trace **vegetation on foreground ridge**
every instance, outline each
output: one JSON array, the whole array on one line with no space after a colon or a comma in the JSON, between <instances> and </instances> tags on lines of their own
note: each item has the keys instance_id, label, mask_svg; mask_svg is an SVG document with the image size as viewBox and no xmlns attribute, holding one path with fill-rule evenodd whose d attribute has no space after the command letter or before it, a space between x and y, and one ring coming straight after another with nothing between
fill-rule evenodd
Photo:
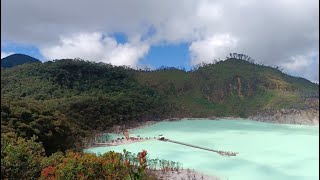
<instances>
[{"instance_id":1,"label":"vegetation on foreground ridge","mask_svg":"<svg viewBox=\"0 0 320 180\"><path fill-rule=\"evenodd\" d=\"M44 153L42 145L36 142L34 137L29 140L19 137L14 133L1 133L1 179L41 179L45 180L62 179L77 179L81 180L88 179L132 180L147 180L158 179L152 172L157 171L161 171L165 172L172 171L179 171L181 168L181 164L170 161L155 159L147 159L147 151L144 150L136 155L124 150L124 153L108 152L102 155L97 155L89 153L77 152L69 151L65 153L57 152L47 157Z\"/></svg>"}]
</instances>

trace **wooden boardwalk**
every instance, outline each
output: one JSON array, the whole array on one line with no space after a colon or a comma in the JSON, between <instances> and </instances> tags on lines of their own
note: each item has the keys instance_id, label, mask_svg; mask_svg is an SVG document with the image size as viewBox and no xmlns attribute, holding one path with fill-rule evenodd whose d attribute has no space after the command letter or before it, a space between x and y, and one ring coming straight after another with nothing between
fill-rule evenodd
<instances>
[{"instance_id":1,"label":"wooden boardwalk","mask_svg":"<svg viewBox=\"0 0 320 180\"><path fill-rule=\"evenodd\" d=\"M235 152L231 152L218 150L211 149L198 146L185 143L181 142L168 139L162 138L158 139L161 141L162 141L174 143L187 146L195 148L204 150L214 152L219 154L223 156L235 156L240 153Z\"/></svg>"}]
</instances>

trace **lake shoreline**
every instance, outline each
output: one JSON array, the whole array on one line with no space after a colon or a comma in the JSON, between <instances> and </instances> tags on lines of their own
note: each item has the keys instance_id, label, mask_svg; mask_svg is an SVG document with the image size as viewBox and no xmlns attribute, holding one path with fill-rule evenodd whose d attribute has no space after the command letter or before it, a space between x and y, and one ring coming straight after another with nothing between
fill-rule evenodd
<instances>
[{"instance_id":1,"label":"lake shoreline","mask_svg":"<svg viewBox=\"0 0 320 180\"><path fill-rule=\"evenodd\" d=\"M151 117L150 120L141 120L129 121L124 123L120 125L114 125L105 131L107 132L119 134L124 132L126 130L134 130L138 129L160 122L177 121L185 119L194 120L198 119L221 120L235 120L248 119L254 121L264 122L278 124L285 124L302 125L319 126L319 110L312 108L302 109L298 109L292 108L288 109L268 110L259 112L251 115L247 117L232 116L218 117L214 116L204 117L177 117L167 118L154 120L153 121Z\"/></svg>"},{"instance_id":2,"label":"lake shoreline","mask_svg":"<svg viewBox=\"0 0 320 180\"><path fill-rule=\"evenodd\" d=\"M178 171L172 171L164 172L160 170L155 171L151 171L154 175L161 179L170 180L190 179L196 179L214 180L220 180L220 178L216 176L204 174L195 170L186 169L182 169L177 172Z\"/></svg>"},{"instance_id":3,"label":"lake shoreline","mask_svg":"<svg viewBox=\"0 0 320 180\"><path fill-rule=\"evenodd\" d=\"M241 120L246 119L254 121L270 123L275 124L285 124L300 125L319 126L319 121L316 123L303 123L295 121L294 122L290 121L277 121L274 116L264 116L258 115L256 116L251 116L247 118L234 117L230 116L226 117L219 117L199 118L191 118L187 117L183 118L172 118L160 120L154 121L156 120L151 120L136 122L129 125L130 126L126 125L127 128L125 128L126 130L131 131L143 128L157 123L164 122L175 122L183 120L211 120L215 121L224 120ZM119 134L119 133L113 131L112 133L116 133ZM306 122L310 122L308 121L303 121Z\"/></svg>"}]
</instances>

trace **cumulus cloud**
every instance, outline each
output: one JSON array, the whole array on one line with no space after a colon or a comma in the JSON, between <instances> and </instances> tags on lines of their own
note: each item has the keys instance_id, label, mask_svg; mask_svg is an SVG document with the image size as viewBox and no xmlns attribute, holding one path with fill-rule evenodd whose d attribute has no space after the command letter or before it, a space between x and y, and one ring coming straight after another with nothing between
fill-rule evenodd
<instances>
[{"instance_id":1,"label":"cumulus cloud","mask_svg":"<svg viewBox=\"0 0 320 180\"><path fill-rule=\"evenodd\" d=\"M12 52L5 52L1 51L1 59L6 57L12 54L15 54Z\"/></svg>"},{"instance_id":2,"label":"cumulus cloud","mask_svg":"<svg viewBox=\"0 0 320 180\"><path fill-rule=\"evenodd\" d=\"M73 35L69 37L61 37L60 41L57 45L49 46L44 47L40 49L45 58L50 60L51 59L74 58L79 58L101 62L110 63L116 65L126 65L133 66L137 64L139 59L143 57L147 53L149 49L148 45L140 42L136 43L130 43L120 44L114 39L108 36L104 36L103 34L95 32L96 33L81 33Z\"/></svg>"},{"instance_id":3,"label":"cumulus cloud","mask_svg":"<svg viewBox=\"0 0 320 180\"><path fill-rule=\"evenodd\" d=\"M139 0L135 1L125 0L109 1L95 0L91 1L63 0L48 1L34 0L23 1L15 0L1 0L1 37L5 40L33 45L39 47L55 47L60 50L67 45L62 43L59 37L69 39L76 34L83 32L96 32L105 33L120 32L127 35L130 43L126 44L117 44L114 52L124 51L128 52L135 48L134 52L144 49L137 56L146 53L149 46L154 46L164 43L173 44L186 43L190 44L189 50L192 62L195 63L219 56L223 58L232 50L239 53L244 53L254 58L259 62L269 65L280 65L295 61L291 57L305 56L307 61L312 61L307 54L311 52L318 52L319 35L319 1L313 0L270 0L266 1L252 0L241 1L237 0L198 0L178 1L165 0L159 1ZM100 50L92 50L91 55L87 52L85 57L92 59L111 59L106 55L101 55L100 49L106 49L108 45L104 42L95 40L95 46ZM229 34L230 39L224 39L226 45L216 45L214 38L219 38L224 34ZM312 67L315 72L319 72L319 67ZM307 70L295 68L298 72ZM210 53L205 44L210 45ZM296 62L292 67L298 66ZM143 36L144 42L140 42ZM82 47L82 43L76 47ZM116 60L120 62L128 60ZM308 62L309 66L314 63ZM153 29L152 34L149 29Z\"/></svg>"},{"instance_id":4,"label":"cumulus cloud","mask_svg":"<svg viewBox=\"0 0 320 180\"><path fill-rule=\"evenodd\" d=\"M293 75L305 77L314 82L320 83L319 82L319 71L316 71L316 68L319 67L319 54L315 52L312 52L306 55L302 55L294 56L290 57L287 61L281 63L280 66L282 66L286 72Z\"/></svg>"},{"instance_id":5,"label":"cumulus cloud","mask_svg":"<svg viewBox=\"0 0 320 180\"><path fill-rule=\"evenodd\" d=\"M284 68L285 68L291 71L300 71L308 67L311 63L311 62L307 56L298 55L300 56L295 56L291 57L289 62L287 62L283 63Z\"/></svg>"},{"instance_id":6,"label":"cumulus cloud","mask_svg":"<svg viewBox=\"0 0 320 180\"><path fill-rule=\"evenodd\" d=\"M192 63L193 65L198 64L202 62L210 62L214 59L217 59L226 56L229 52L233 52L233 51L237 44L237 39L233 37L229 34L221 34L219 35L215 35L202 40L195 41L190 45L189 49L191 56Z\"/></svg>"}]
</instances>

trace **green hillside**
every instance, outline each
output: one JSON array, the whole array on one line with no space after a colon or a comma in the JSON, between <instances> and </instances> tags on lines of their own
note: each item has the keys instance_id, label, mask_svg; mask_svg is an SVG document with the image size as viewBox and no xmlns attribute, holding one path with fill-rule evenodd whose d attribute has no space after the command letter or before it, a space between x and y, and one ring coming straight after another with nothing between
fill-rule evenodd
<instances>
[{"instance_id":1,"label":"green hillside","mask_svg":"<svg viewBox=\"0 0 320 180\"><path fill-rule=\"evenodd\" d=\"M176 69L171 68L148 72L138 72L137 78L141 83L150 87L164 95L169 96L170 101L177 106L176 115L197 117L220 116L241 116L245 117L266 109L275 109L297 107L309 107L305 100L307 97L318 96L318 92L319 86L305 79L290 76L281 72L281 71L271 67L255 64L242 60L231 58L230 59L212 64L204 65L190 72L186 72Z\"/></svg>"},{"instance_id":2,"label":"green hillside","mask_svg":"<svg viewBox=\"0 0 320 180\"><path fill-rule=\"evenodd\" d=\"M118 67L107 64L100 64L77 60L61 60L54 62L50 62L35 64L27 64L8 69L3 69L1 73L1 128L2 132L9 132L13 131L24 137L30 137L33 135L39 136L39 141L43 142L46 152L49 153L74 147L80 138L92 133L92 130L102 130L115 124L125 124L129 121L134 120L141 120L155 118L163 118L167 117L168 108L165 104L165 99L150 88L140 84L135 80L133 70L123 67Z\"/></svg>"},{"instance_id":3,"label":"green hillside","mask_svg":"<svg viewBox=\"0 0 320 180\"><path fill-rule=\"evenodd\" d=\"M20 137L29 138L35 135L39 137L38 141L42 142L47 154L61 150L80 147L80 139L87 136L95 130L103 130L115 124L129 124L136 121L151 120L157 120L175 117L200 117L223 116L236 116L245 117L267 109L294 108L307 108L311 106L306 99L318 96L319 86L307 80L287 75L275 68L256 64L243 60L232 58L213 64L203 65L190 71L186 71L173 68L164 68L152 71L136 70L126 67L118 67L107 64L67 59L43 63L25 64L7 69L2 69L1 76L1 132L16 132Z\"/></svg>"}]
</instances>

